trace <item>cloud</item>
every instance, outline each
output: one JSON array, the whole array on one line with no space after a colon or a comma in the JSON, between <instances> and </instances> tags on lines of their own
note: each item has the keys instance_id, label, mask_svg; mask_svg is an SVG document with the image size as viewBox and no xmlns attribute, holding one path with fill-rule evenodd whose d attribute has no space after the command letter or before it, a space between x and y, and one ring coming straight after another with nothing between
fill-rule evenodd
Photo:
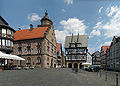
<instances>
[{"instance_id":1,"label":"cloud","mask_svg":"<svg viewBox=\"0 0 120 86\"><path fill-rule=\"evenodd\" d=\"M66 36L69 35L70 35L69 32L62 30L64 31L56 30L55 31L56 37L58 42L64 43L65 39Z\"/></svg>"},{"instance_id":2,"label":"cloud","mask_svg":"<svg viewBox=\"0 0 120 86\"><path fill-rule=\"evenodd\" d=\"M66 12L66 10L65 9L61 9L62 12Z\"/></svg>"},{"instance_id":3,"label":"cloud","mask_svg":"<svg viewBox=\"0 0 120 86\"><path fill-rule=\"evenodd\" d=\"M97 36L101 36L100 30L94 30L90 33L90 37Z\"/></svg>"},{"instance_id":4,"label":"cloud","mask_svg":"<svg viewBox=\"0 0 120 86\"><path fill-rule=\"evenodd\" d=\"M109 42L106 42L102 45L106 45L110 46L111 42L112 41L107 41Z\"/></svg>"},{"instance_id":5,"label":"cloud","mask_svg":"<svg viewBox=\"0 0 120 86\"><path fill-rule=\"evenodd\" d=\"M112 7L108 7L106 11L107 11L107 16L111 17L112 16L119 11L119 8L116 6L110 6Z\"/></svg>"},{"instance_id":6,"label":"cloud","mask_svg":"<svg viewBox=\"0 0 120 86\"><path fill-rule=\"evenodd\" d=\"M105 22L101 22L103 21L97 23L93 28L97 30L99 29L100 30L103 32L103 36L106 38L110 38L116 35L119 35L120 33L120 8L116 6L110 6L112 7L108 7L106 10L106 17L109 19Z\"/></svg>"},{"instance_id":7,"label":"cloud","mask_svg":"<svg viewBox=\"0 0 120 86\"><path fill-rule=\"evenodd\" d=\"M110 11L108 12L107 15L109 19L109 21L102 25L102 27L105 31L104 37L105 36L107 38L114 37L112 36L119 35L120 33L120 8L117 7L117 6L113 6L109 8L106 9Z\"/></svg>"},{"instance_id":8,"label":"cloud","mask_svg":"<svg viewBox=\"0 0 120 86\"><path fill-rule=\"evenodd\" d=\"M99 22L92 28L97 29L101 29L102 27L101 26L102 22Z\"/></svg>"},{"instance_id":9,"label":"cloud","mask_svg":"<svg viewBox=\"0 0 120 86\"><path fill-rule=\"evenodd\" d=\"M65 3L69 4L73 4L73 0L64 0Z\"/></svg>"},{"instance_id":10,"label":"cloud","mask_svg":"<svg viewBox=\"0 0 120 86\"><path fill-rule=\"evenodd\" d=\"M87 27L84 23L83 20L81 20L77 18L69 18L68 20L64 20L60 21L61 27L63 27L63 30L55 30L55 34L56 34L57 41L64 43L65 39L65 37L72 34L73 32L74 34L74 35L79 33L81 35L86 34L85 31Z\"/></svg>"},{"instance_id":11,"label":"cloud","mask_svg":"<svg viewBox=\"0 0 120 86\"><path fill-rule=\"evenodd\" d=\"M100 7L99 9L99 13L101 13L101 12L103 8L104 7Z\"/></svg>"},{"instance_id":12,"label":"cloud","mask_svg":"<svg viewBox=\"0 0 120 86\"><path fill-rule=\"evenodd\" d=\"M100 31L102 22L98 22L93 28L92 32L90 34L90 38L94 36L101 36L101 32Z\"/></svg>"},{"instance_id":13,"label":"cloud","mask_svg":"<svg viewBox=\"0 0 120 86\"><path fill-rule=\"evenodd\" d=\"M32 14L28 14L27 18L28 20L33 22L37 21L41 19L39 15L36 13L30 13Z\"/></svg>"}]
</instances>

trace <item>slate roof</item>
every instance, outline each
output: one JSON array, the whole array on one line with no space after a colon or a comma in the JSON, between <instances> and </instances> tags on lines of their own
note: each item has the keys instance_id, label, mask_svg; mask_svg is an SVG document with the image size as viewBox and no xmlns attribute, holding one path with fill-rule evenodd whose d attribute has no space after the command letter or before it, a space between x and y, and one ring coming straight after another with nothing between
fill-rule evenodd
<instances>
[{"instance_id":1,"label":"slate roof","mask_svg":"<svg viewBox=\"0 0 120 86\"><path fill-rule=\"evenodd\" d=\"M72 36L66 36L65 41L65 48L69 48L70 47L70 43L81 43L81 46L79 47L88 47L88 36L86 35L74 35Z\"/></svg>"}]
</instances>

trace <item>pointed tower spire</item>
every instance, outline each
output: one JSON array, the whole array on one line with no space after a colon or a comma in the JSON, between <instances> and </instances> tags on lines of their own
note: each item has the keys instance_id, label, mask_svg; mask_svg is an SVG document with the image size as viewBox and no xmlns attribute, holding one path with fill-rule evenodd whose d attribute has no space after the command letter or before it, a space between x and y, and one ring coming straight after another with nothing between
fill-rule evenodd
<instances>
[{"instance_id":1,"label":"pointed tower spire","mask_svg":"<svg viewBox=\"0 0 120 86\"><path fill-rule=\"evenodd\" d=\"M79 39L79 34L78 32L77 39L77 44Z\"/></svg>"},{"instance_id":2,"label":"pointed tower spire","mask_svg":"<svg viewBox=\"0 0 120 86\"><path fill-rule=\"evenodd\" d=\"M48 16L47 10L46 9L45 16Z\"/></svg>"},{"instance_id":3,"label":"pointed tower spire","mask_svg":"<svg viewBox=\"0 0 120 86\"><path fill-rule=\"evenodd\" d=\"M48 15L47 9L45 12L45 16L41 19L41 25L46 26L52 25L53 23L50 19Z\"/></svg>"}]
</instances>

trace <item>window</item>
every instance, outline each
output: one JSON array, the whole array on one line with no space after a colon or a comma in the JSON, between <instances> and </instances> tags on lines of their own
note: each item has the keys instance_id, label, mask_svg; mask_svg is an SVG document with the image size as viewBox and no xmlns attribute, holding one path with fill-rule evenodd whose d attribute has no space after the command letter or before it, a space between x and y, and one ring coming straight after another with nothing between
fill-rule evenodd
<instances>
[{"instance_id":1,"label":"window","mask_svg":"<svg viewBox=\"0 0 120 86\"><path fill-rule=\"evenodd\" d=\"M29 56L27 59L27 63L31 63L31 58Z\"/></svg>"},{"instance_id":2,"label":"window","mask_svg":"<svg viewBox=\"0 0 120 86\"><path fill-rule=\"evenodd\" d=\"M39 55L41 52L41 43L38 43L37 47L38 53Z\"/></svg>"},{"instance_id":3,"label":"window","mask_svg":"<svg viewBox=\"0 0 120 86\"><path fill-rule=\"evenodd\" d=\"M6 46L10 46L10 40L6 40Z\"/></svg>"},{"instance_id":4,"label":"window","mask_svg":"<svg viewBox=\"0 0 120 86\"><path fill-rule=\"evenodd\" d=\"M41 61L40 57L37 57L37 63L39 63L40 65Z\"/></svg>"},{"instance_id":5,"label":"window","mask_svg":"<svg viewBox=\"0 0 120 86\"><path fill-rule=\"evenodd\" d=\"M47 57L47 61L49 61L49 57Z\"/></svg>"},{"instance_id":6,"label":"window","mask_svg":"<svg viewBox=\"0 0 120 86\"><path fill-rule=\"evenodd\" d=\"M6 34L6 29L2 28L2 34Z\"/></svg>"},{"instance_id":7,"label":"window","mask_svg":"<svg viewBox=\"0 0 120 86\"><path fill-rule=\"evenodd\" d=\"M75 47L75 43L70 43L70 47Z\"/></svg>"},{"instance_id":8,"label":"window","mask_svg":"<svg viewBox=\"0 0 120 86\"><path fill-rule=\"evenodd\" d=\"M56 48L54 46L54 52L56 55Z\"/></svg>"},{"instance_id":9,"label":"window","mask_svg":"<svg viewBox=\"0 0 120 86\"><path fill-rule=\"evenodd\" d=\"M5 46L5 39L2 39L2 45Z\"/></svg>"},{"instance_id":10,"label":"window","mask_svg":"<svg viewBox=\"0 0 120 86\"><path fill-rule=\"evenodd\" d=\"M49 46L47 46L47 50L49 53Z\"/></svg>"},{"instance_id":11,"label":"window","mask_svg":"<svg viewBox=\"0 0 120 86\"><path fill-rule=\"evenodd\" d=\"M2 37L6 37L6 29L2 28Z\"/></svg>"},{"instance_id":12,"label":"window","mask_svg":"<svg viewBox=\"0 0 120 86\"><path fill-rule=\"evenodd\" d=\"M18 47L18 51L20 55L22 52L22 47Z\"/></svg>"},{"instance_id":13,"label":"window","mask_svg":"<svg viewBox=\"0 0 120 86\"><path fill-rule=\"evenodd\" d=\"M49 45L49 40L48 42L48 47Z\"/></svg>"},{"instance_id":14,"label":"window","mask_svg":"<svg viewBox=\"0 0 120 86\"><path fill-rule=\"evenodd\" d=\"M12 30L11 33L12 37L14 34L14 32Z\"/></svg>"},{"instance_id":15,"label":"window","mask_svg":"<svg viewBox=\"0 0 120 86\"><path fill-rule=\"evenodd\" d=\"M11 30L7 29L7 34L11 34Z\"/></svg>"},{"instance_id":16,"label":"window","mask_svg":"<svg viewBox=\"0 0 120 86\"><path fill-rule=\"evenodd\" d=\"M0 46L1 44L1 38L0 40Z\"/></svg>"},{"instance_id":17,"label":"window","mask_svg":"<svg viewBox=\"0 0 120 86\"><path fill-rule=\"evenodd\" d=\"M11 41L11 47L13 47L13 41Z\"/></svg>"},{"instance_id":18,"label":"window","mask_svg":"<svg viewBox=\"0 0 120 86\"><path fill-rule=\"evenodd\" d=\"M27 46L28 55L29 53L30 55L31 50L31 46Z\"/></svg>"}]
</instances>

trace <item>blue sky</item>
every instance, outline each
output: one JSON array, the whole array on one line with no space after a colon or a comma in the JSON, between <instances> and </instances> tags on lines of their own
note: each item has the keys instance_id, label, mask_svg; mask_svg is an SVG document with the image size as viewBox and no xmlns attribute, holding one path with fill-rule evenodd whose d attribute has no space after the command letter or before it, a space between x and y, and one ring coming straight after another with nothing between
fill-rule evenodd
<instances>
[{"instance_id":1,"label":"blue sky","mask_svg":"<svg viewBox=\"0 0 120 86\"><path fill-rule=\"evenodd\" d=\"M118 0L0 0L0 13L10 25L12 27L16 30L18 30L19 27L23 29L29 28L29 24L31 24L31 22L34 26L35 28L39 23L40 25L40 20L44 15L46 8L49 16L52 21L53 21L54 25L57 41L63 43L64 46L65 35L71 35L72 33L76 34L79 32L81 35L86 34L89 36L88 45L89 52L93 53L94 51L99 50L102 45L109 45L114 35L119 36L120 30L120 5L119 7L120 1Z\"/></svg>"}]
</instances>

